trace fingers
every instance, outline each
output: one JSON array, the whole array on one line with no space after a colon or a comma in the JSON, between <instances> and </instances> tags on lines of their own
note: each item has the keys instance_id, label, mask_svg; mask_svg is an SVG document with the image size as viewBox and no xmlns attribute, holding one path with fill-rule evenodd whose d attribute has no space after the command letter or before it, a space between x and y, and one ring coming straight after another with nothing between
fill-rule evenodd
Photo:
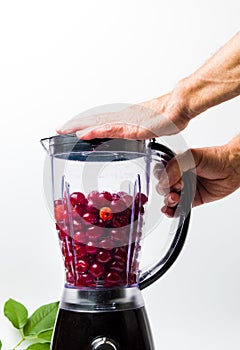
<instances>
[{"instance_id":1,"label":"fingers","mask_svg":"<svg viewBox=\"0 0 240 350\"><path fill-rule=\"evenodd\" d=\"M113 138L136 139L144 139L151 138L152 136L149 131L136 125L128 123L122 123L117 122L113 123L107 123L100 126L94 127L89 127L82 130L76 132L77 137L83 140L87 140L97 138Z\"/></svg>"},{"instance_id":2,"label":"fingers","mask_svg":"<svg viewBox=\"0 0 240 350\"><path fill-rule=\"evenodd\" d=\"M160 165L154 167L154 174L155 176L159 181L156 187L156 189L159 194L164 196L164 205L161 209L161 210L165 215L169 217L173 217L175 213L176 208L180 200L180 191L181 191L183 187L183 183L182 179L181 179L171 187L170 188L169 183L163 187L161 181L162 177L164 179L168 176L166 172L165 168L161 163Z\"/></svg>"},{"instance_id":3,"label":"fingers","mask_svg":"<svg viewBox=\"0 0 240 350\"><path fill-rule=\"evenodd\" d=\"M195 163L193 155L191 149L181 154L179 154L168 162L166 166L159 165L154 168L154 173L155 177L159 180L156 189L159 194L164 196L164 207L160 210L169 217L173 217L177 206L180 200L180 192L183 188L184 184L182 178L183 173L187 171L195 169Z\"/></svg>"},{"instance_id":4,"label":"fingers","mask_svg":"<svg viewBox=\"0 0 240 350\"><path fill-rule=\"evenodd\" d=\"M191 150L187 150L186 152L179 154L173 158L168 162L166 166L165 171L159 180L159 189L171 188L172 187L177 186L177 188L181 188L181 182L182 174L187 171L196 169L195 168L195 162L192 151Z\"/></svg>"},{"instance_id":5,"label":"fingers","mask_svg":"<svg viewBox=\"0 0 240 350\"><path fill-rule=\"evenodd\" d=\"M179 203L180 197L179 193L175 192L171 192L166 196L165 196L164 200L164 204L169 207L172 208L173 208Z\"/></svg>"},{"instance_id":6,"label":"fingers","mask_svg":"<svg viewBox=\"0 0 240 350\"><path fill-rule=\"evenodd\" d=\"M161 209L161 210L165 215L169 217L173 217L175 213L176 209L177 206L180 200L180 194L175 192L170 192L169 194L165 196L164 200L164 204L165 204Z\"/></svg>"},{"instance_id":7,"label":"fingers","mask_svg":"<svg viewBox=\"0 0 240 350\"><path fill-rule=\"evenodd\" d=\"M171 218L173 217L175 212L174 208L171 208L167 206L165 206L161 209L162 213L164 213L167 217Z\"/></svg>"},{"instance_id":8,"label":"fingers","mask_svg":"<svg viewBox=\"0 0 240 350\"><path fill-rule=\"evenodd\" d=\"M179 186L176 186L173 188L166 190L165 193L161 193L164 197L164 205L161 209L161 211L169 217L173 217L177 206L180 201L180 192L183 187L183 183L181 180L181 184L179 181Z\"/></svg>"},{"instance_id":9,"label":"fingers","mask_svg":"<svg viewBox=\"0 0 240 350\"><path fill-rule=\"evenodd\" d=\"M89 131L87 129L92 127L92 128L102 124L106 124L111 117L114 113L108 113L104 114L95 114L90 116L86 116L83 114L81 114L73 118L56 130L60 134L62 134L72 133L83 130Z\"/></svg>"}]
</instances>

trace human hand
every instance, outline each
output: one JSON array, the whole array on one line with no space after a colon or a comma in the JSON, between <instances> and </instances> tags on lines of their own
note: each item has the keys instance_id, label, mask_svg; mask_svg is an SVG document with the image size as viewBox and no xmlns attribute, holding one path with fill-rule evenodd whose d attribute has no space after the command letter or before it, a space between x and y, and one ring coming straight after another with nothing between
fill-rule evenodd
<instances>
[{"instance_id":1,"label":"human hand","mask_svg":"<svg viewBox=\"0 0 240 350\"><path fill-rule=\"evenodd\" d=\"M240 94L240 67L239 63L240 51L240 32L239 32L228 42L200 68L194 73L178 82L172 92L152 100L128 107L119 112L106 113L94 115L86 117L78 116L70 120L62 127L58 129L58 133L63 134L76 132L78 137L85 140L96 138L113 138L146 139L166 135L170 135L175 134L182 130L186 127L190 120L207 109L218 104L235 97Z\"/></svg>"},{"instance_id":2,"label":"human hand","mask_svg":"<svg viewBox=\"0 0 240 350\"><path fill-rule=\"evenodd\" d=\"M118 112L105 113L92 115L87 117L78 116L72 119L56 131L61 134L72 133L76 132L76 134L80 139L87 140L97 138L117 138L136 139L141 140L153 138L164 135L168 135L175 134L184 129L187 125L190 119L189 119L186 107L183 100L174 92L173 92L143 103L130 106Z\"/></svg>"},{"instance_id":3,"label":"human hand","mask_svg":"<svg viewBox=\"0 0 240 350\"><path fill-rule=\"evenodd\" d=\"M232 193L240 187L240 135L239 135L227 144L222 146L191 149L177 156L170 160L166 167L165 172L161 173L154 172L159 177L159 182L157 186L157 191L166 197L164 201L165 205L162 209L163 213L170 217L174 216L175 209L180 199L179 192L183 187L183 183L181 179L183 172L190 171L194 172L197 176L196 192L193 201L193 207L206 203L221 199ZM195 166L192 161L194 158Z\"/></svg>"}]
</instances>

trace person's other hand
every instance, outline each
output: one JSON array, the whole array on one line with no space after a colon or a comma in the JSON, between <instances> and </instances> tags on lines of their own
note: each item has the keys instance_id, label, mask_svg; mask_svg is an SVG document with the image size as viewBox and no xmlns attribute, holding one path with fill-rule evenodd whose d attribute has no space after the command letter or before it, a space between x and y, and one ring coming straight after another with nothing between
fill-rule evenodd
<instances>
[{"instance_id":1,"label":"person's other hand","mask_svg":"<svg viewBox=\"0 0 240 350\"><path fill-rule=\"evenodd\" d=\"M240 187L240 154L239 150L240 144L240 135L228 144L221 146L191 149L181 154L170 160L166 167L165 175L159 174L159 182L157 186L157 190L160 194L165 195L165 206L161 209L163 213L171 217L174 215L175 209L179 201L179 192L183 187L183 183L181 179L183 172L189 171L193 171L197 176L196 192L193 201L193 207L199 206L199 205L221 199L235 191ZM195 162L195 168L193 165L192 156Z\"/></svg>"}]
</instances>

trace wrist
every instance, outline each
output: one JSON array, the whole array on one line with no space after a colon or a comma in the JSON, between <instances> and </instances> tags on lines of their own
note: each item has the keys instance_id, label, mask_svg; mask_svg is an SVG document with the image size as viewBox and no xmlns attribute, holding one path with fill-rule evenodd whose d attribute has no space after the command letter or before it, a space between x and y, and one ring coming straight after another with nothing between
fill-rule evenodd
<instances>
[{"instance_id":1,"label":"wrist","mask_svg":"<svg viewBox=\"0 0 240 350\"><path fill-rule=\"evenodd\" d=\"M240 180L240 134L234 138L229 142L225 145L228 155L229 163L231 167L235 172L235 173L239 175L239 182Z\"/></svg>"},{"instance_id":2,"label":"wrist","mask_svg":"<svg viewBox=\"0 0 240 350\"><path fill-rule=\"evenodd\" d=\"M173 95L175 96L175 99L179 99L184 106L185 112L188 116L189 119L191 119L203 112L213 105L209 97L207 90L211 90L210 82L205 81L197 78L193 75L190 76L179 81L173 91Z\"/></svg>"},{"instance_id":3,"label":"wrist","mask_svg":"<svg viewBox=\"0 0 240 350\"><path fill-rule=\"evenodd\" d=\"M189 114L188 108L185 97L181 92L174 89L174 90L169 93L166 95L159 97L157 100L158 105L161 106L161 110L162 114L166 116L173 124L177 128L178 132L183 130L188 124L191 118Z\"/></svg>"}]
</instances>

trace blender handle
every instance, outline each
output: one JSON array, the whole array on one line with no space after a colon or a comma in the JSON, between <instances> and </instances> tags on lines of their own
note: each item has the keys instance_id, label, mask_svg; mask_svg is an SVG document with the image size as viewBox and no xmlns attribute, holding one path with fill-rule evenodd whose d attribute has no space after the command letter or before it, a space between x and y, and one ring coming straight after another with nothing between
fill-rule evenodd
<instances>
[{"instance_id":1,"label":"blender handle","mask_svg":"<svg viewBox=\"0 0 240 350\"><path fill-rule=\"evenodd\" d=\"M191 212L191 207L193 196L193 180L190 173L187 172L183 174L182 178L184 185L181 191L180 201L177 207L181 209L179 215L179 223L176 234L170 247L162 259L153 267L149 270L140 275L139 286L140 289L144 289L151 284L161 277L172 265L175 261L179 255L183 247L186 237L189 225ZM164 145L156 143L154 140L149 143L148 147L152 150L159 151L165 153L169 158L168 160L172 159L175 155L174 152Z\"/></svg>"}]
</instances>

